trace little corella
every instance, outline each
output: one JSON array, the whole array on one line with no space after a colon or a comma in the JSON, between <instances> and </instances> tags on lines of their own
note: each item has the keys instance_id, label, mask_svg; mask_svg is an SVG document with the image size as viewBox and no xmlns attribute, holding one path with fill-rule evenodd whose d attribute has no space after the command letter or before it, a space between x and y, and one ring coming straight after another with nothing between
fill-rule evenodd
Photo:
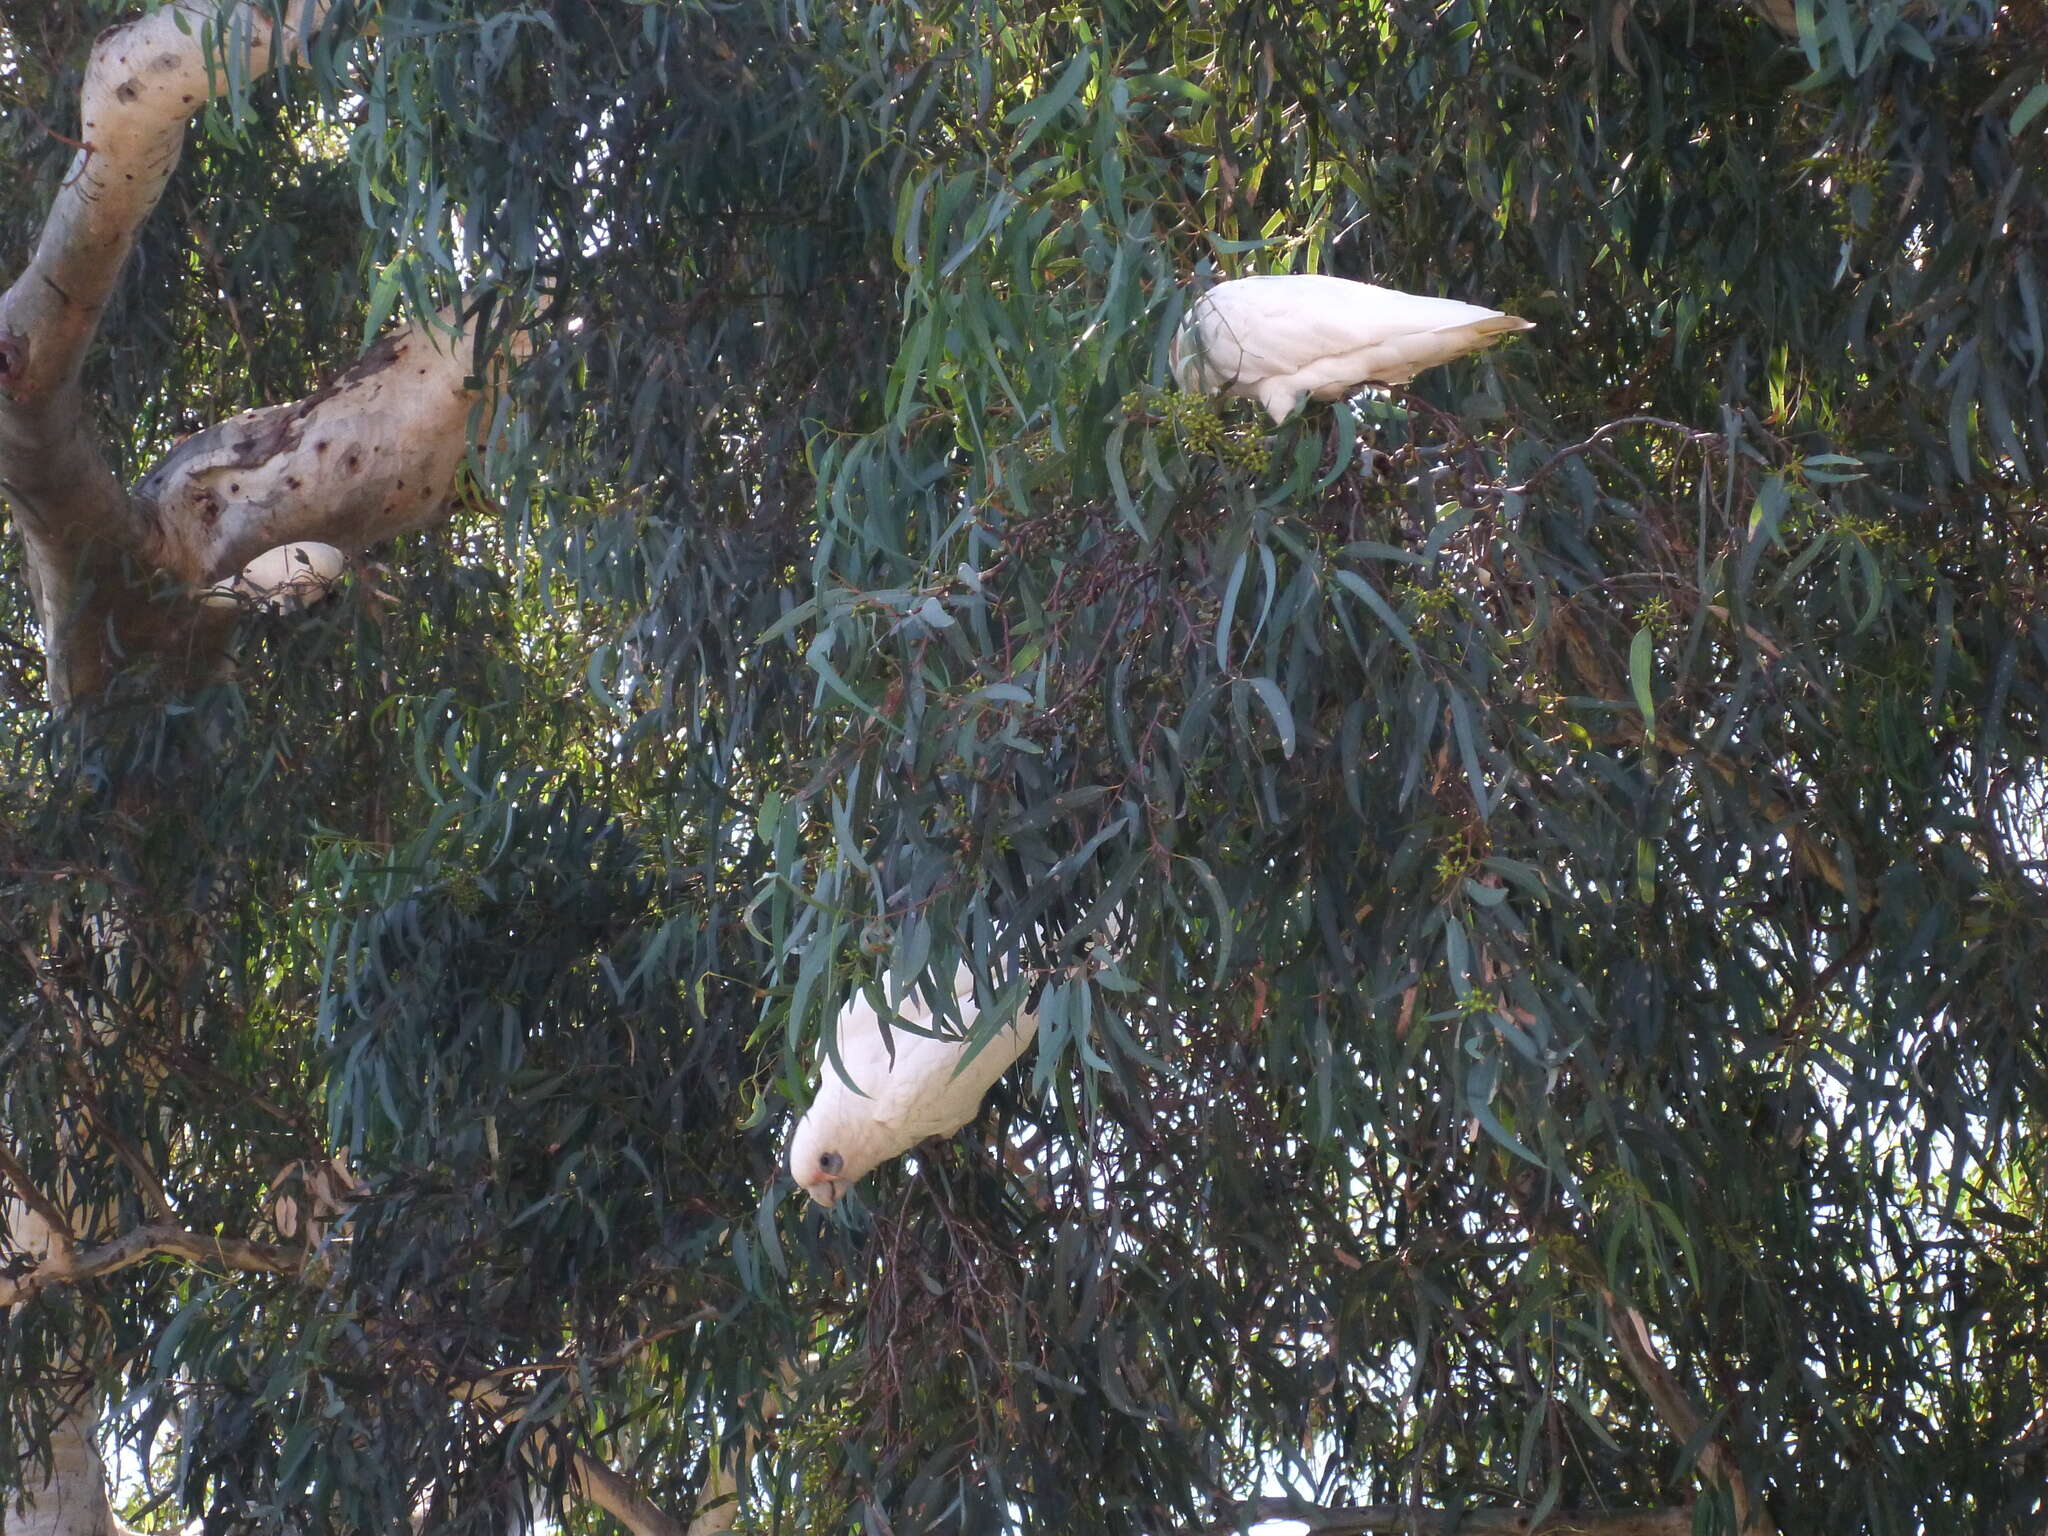
<instances>
[{"instance_id":1,"label":"little corella","mask_svg":"<svg viewBox=\"0 0 2048 1536\"><path fill-rule=\"evenodd\" d=\"M1367 384L1402 385L1422 370L1488 346L1513 333L1534 328L1532 322L1475 304L1416 295L1351 280L1313 274L1257 276L1223 282L1194 299L1169 352L1176 384L1195 394L1221 392L1259 401L1278 425L1306 399L1342 399Z\"/></svg>"},{"instance_id":2,"label":"little corella","mask_svg":"<svg viewBox=\"0 0 2048 1536\"><path fill-rule=\"evenodd\" d=\"M965 1037L940 1039L926 1032L935 1028L932 1010L914 988L900 1001L885 1040L881 1018L865 993L855 993L834 1022L839 1069L821 1052L818 1091L791 1137L787 1156L792 1175L814 1202L829 1207L866 1172L906 1152L927 1137L949 1134L974 1118L989 1087L1038 1038L1037 1014L1023 1009L968 1059L977 1016L971 972L962 964L952 981Z\"/></svg>"}]
</instances>

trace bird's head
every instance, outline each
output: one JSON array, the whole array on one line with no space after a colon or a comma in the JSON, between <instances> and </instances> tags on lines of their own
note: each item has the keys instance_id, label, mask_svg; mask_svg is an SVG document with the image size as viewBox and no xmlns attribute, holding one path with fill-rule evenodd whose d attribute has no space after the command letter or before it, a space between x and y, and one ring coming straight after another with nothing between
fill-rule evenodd
<instances>
[{"instance_id":1,"label":"bird's head","mask_svg":"<svg viewBox=\"0 0 2048 1536\"><path fill-rule=\"evenodd\" d=\"M788 1146L788 1165L795 1182L818 1206L835 1207L846 1190L889 1155L891 1149L879 1144L869 1100L854 1095L827 1067L816 1099L797 1124Z\"/></svg>"}]
</instances>

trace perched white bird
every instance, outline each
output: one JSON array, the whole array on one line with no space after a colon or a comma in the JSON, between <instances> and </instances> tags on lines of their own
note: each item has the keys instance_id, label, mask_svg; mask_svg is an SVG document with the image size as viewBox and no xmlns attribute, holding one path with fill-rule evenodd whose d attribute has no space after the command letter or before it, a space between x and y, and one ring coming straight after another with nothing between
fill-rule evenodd
<instances>
[{"instance_id":1,"label":"perched white bird","mask_svg":"<svg viewBox=\"0 0 2048 1536\"><path fill-rule=\"evenodd\" d=\"M1194 300L1169 352L1177 385L1192 393L1223 392L1260 401L1278 425L1307 397L1323 401L1346 397L1366 384L1404 385L1419 371L1491 345L1508 334L1533 328L1532 322L1473 304L1417 295L1326 275L1269 275L1224 281Z\"/></svg>"},{"instance_id":2,"label":"perched white bird","mask_svg":"<svg viewBox=\"0 0 2048 1536\"><path fill-rule=\"evenodd\" d=\"M819 1089L790 1139L788 1157L791 1174L815 1203L830 1207L866 1172L904 1153L926 1137L949 1134L973 1118L992 1083L1038 1039L1038 1016L1022 1010L963 1067L967 1039L939 1039L893 1023L885 1042L879 1016L864 994L855 994L835 1022L839 1060L860 1092L854 1090L821 1052ZM971 972L964 965L955 973L954 986L963 1025L971 1035L976 1018ZM901 1019L923 1031L934 1028L933 1014L914 989L895 1010Z\"/></svg>"},{"instance_id":3,"label":"perched white bird","mask_svg":"<svg viewBox=\"0 0 2048 1536\"><path fill-rule=\"evenodd\" d=\"M209 607L255 607L278 615L310 606L330 593L347 563L342 551L324 543L303 542L279 546L259 555L231 580L208 588L201 599Z\"/></svg>"}]
</instances>

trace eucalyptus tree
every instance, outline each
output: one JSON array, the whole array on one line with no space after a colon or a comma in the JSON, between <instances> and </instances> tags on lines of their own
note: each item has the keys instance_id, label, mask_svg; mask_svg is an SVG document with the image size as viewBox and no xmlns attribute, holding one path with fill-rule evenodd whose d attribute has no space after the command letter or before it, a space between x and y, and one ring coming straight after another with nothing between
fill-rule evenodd
<instances>
[{"instance_id":1,"label":"eucalyptus tree","mask_svg":"<svg viewBox=\"0 0 2048 1536\"><path fill-rule=\"evenodd\" d=\"M496 1528L545 1511L580 1530L1225 1531L1284 1514L1324 1531L2035 1530L2048 1483L2048 1256L2041 1243L2044 617L2043 26L2028 4L1395 3L672 5L653 0L193 0L155 9L0 0L9 184L0 193L0 488L8 504L1 1189L0 1529L75 1534L204 1518L208 1531ZM1325 271L1502 307L1538 330L1397 390L1282 420L1171 388L1171 339L1202 284L1261 271ZM1029 1001L1042 1039L969 1131L872 1175L829 1215L792 1196L777 1153L839 1007L892 974L991 1039ZM295 539L348 553L336 596L299 613L214 590Z\"/></svg>"}]
</instances>

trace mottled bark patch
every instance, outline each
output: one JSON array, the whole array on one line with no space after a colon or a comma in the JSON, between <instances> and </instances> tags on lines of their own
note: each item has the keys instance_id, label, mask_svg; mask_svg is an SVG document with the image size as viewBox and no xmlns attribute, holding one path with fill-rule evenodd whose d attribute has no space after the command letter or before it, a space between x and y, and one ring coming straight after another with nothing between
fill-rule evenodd
<instances>
[{"instance_id":1,"label":"mottled bark patch","mask_svg":"<svg viewBox=\"0 0 2048 1536\"><path fill-rule=\"evenodd\" d=\"M0 391L12 398L17 398L12 384L27 373L30 354L30 342L27 336L12 331L0 331Z\"/></svg>"}]
</instances>

